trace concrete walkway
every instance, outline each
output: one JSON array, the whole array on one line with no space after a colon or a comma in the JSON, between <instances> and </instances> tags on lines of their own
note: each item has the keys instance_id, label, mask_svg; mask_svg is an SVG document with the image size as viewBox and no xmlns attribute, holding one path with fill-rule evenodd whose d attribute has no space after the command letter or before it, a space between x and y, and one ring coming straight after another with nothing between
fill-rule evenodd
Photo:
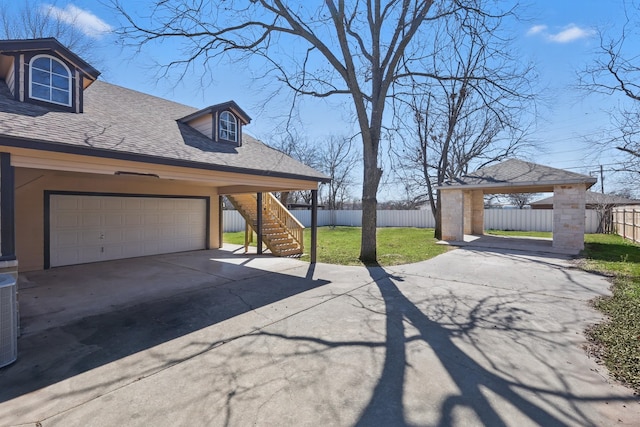
<instances>
[{"instance_id":1,"label":"concrete walkway","mask_svg":"<svg viewBox=\"0 0 640 427\"><path fill-rule=\"evenodd\" d=\"M36 315L26 320L27 333L19 340L19 362L0 370L0 425L85 426L173 425L382 426L603 426L640 424L640 403L630 390L609 381L607 371L586 356L583 328L602 319L586 302L591 298L609 293L606 279L575 269L569 260L560 256L495 249L467 248L454 250L425 262L390 268L346 267L237 255L216 251L157 257L126 264L130 271L99 278L101 286L127 289L127 276L150 286L170 276L178 290L168 295L160 285L157 295L142 295L143 303L133 306L118 304L97 314L70 321L72 316L48 326ZM82 268L51 269L62 283L78 275ZM114 271L113 262L93 266ZM32 290L42 278L32 276Z\"/></svg>"}]
</instances>

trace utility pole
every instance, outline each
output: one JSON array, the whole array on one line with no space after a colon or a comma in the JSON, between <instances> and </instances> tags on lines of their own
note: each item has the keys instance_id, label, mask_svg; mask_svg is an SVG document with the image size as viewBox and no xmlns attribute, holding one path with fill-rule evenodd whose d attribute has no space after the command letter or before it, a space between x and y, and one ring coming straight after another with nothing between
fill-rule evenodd
<instances>
[{"instance_id":1,"label":"utility pole","mask_svg":"<svg viewBox=\"0 0 640 427\"><path fill-rule=\"evenodd\" d=\"M604 194L604 182L603 167L604 166L600 165L600 175L601 189L601 193Z\"/></svg>"}]
</instances>

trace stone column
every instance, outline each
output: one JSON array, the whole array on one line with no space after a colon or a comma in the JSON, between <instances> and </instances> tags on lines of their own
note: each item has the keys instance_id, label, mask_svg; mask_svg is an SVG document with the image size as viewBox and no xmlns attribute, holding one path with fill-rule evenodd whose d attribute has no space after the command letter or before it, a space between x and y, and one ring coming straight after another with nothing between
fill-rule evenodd
<instances>
[{"instance_id":1,"label":"stone column","mask_svg":"<svg viewBox=\"0 0 640 427\"><path fill-rule=\"evenodd\" d=\"M464 198L462 190L447 190L441 189L441 193L442 200L441 204L442 232L442 240L449 241L463 241L464 235L464 230L463 226L464 218Z\"/></svg>"},{"instance_id":2,"label":"stone column","mask_svg":"<svg viewBox=\"0 0 640 427\"><path fill-rule=\"evenodd\" d=\"M463 193L463 209L464 213L463 228L464 234L473 234L473 200L474 192L470 190L464 190Z\"/></svg>"},{"instance_id":3,"label":"stone column","mask_svg":"<svg viewBox=\"0 0 640 427\"><path fill-rule=\"evenodd\" d=\"M484 235L484 194L482 190L473 190L471 200L471 234L478 235Z\"/></svg>"},{"instance_id":4,"label":"stone column","mask_svg":"<svg viewBox=\"0 0 640 427\"><path fill-rule=\"evenodd\" d=\"M585 214L586 184L573 184L571 185L558 185L554 186L553 223L553 247L559 249L565 250L577 253L584 248Z\"/></svg>"}]
</instances>

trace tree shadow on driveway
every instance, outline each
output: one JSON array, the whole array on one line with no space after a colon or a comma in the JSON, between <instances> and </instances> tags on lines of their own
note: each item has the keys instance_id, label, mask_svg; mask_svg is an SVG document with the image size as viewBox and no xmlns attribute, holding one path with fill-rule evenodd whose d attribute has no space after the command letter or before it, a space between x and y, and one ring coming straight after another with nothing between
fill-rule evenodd
<instances>
[{"instance_id":1,"label":"tree shadow on driveway","mask_svg":"<svg viewBox=\"0 0 640 427\"><path fill-rule=\"evenodd\" d=\"M99 413L104 424L127 425L134 415L147 424L208 425L367 425L402 426L504 425L585 426L607 425L632 413L602 415L598 410L608 403L613 410L638 399L610 385L596 372L584 372L589 365L581 348L583 323L598 317L585 311L585 301L548 295L548 288L518 289L490 285L492 270L467 281L447 279L449 269L459 266L460 252L455 257L389 269L319 265L256 277L180 294L161 302L145 304L48 330L49 336L25 337L32 346L22 356L20 368L0 372L0 395L4 401L44 386L39 391L0 406L9 415L21 410L19 421L45 420L70 425L84 425ZM561 272L538 277L563 279Z\"/></svg>"},{"instance_id":2,"label":"tree shadow on driveway","mask_svg":"<svg viewBox=\"0 0 640 427\"><path fill-rule=\"evenodd\" d=\"M513 420L508 419L496 409L496 397L506 402L531 421L542 426L561 426L570 425L595 426L600 424L581 409L590 402L606 402L620 399L609 395L596 396L580 395L563 388L567 385L560 367L552 361L553 355L549 355L549 361L540 359L536 361L548 368L547 372L560 387L547 388L534 385L519 380L517 372L501 372L499 367L494 365L489 370L455 343L456 338L469 337L476 328L499 328L508 333L516 332L520 335L533 334L517 321L521 314L529 314L508 304L488 304L482 300L470 310L470 316L463 322L453 320L455 316L450 307L439 313L436 306L432 317L419 308L401 291L396 283L402 279L388 274L375 282L386 307L386 337L384 366L370 401L362 413L357 425L391 425L398 426L409 425L404 408L404 387L408 368L406 326L407 322L418 331L418 339L428 344L460 392L455 395L448 396L441 405L438 426L453 426L456 407L470 409L481 424L489 426L502 426L513 425ZM472 344L478 352L489 359L499 360L503 355L498 354L488 355L470 339ZM372 277L381 277L379 265L369 268ZM514 346L522 345L526 347L523 343L514 342ZM638 401L630 396L627 401ZM442 322L446 316L451 322ZM524 396L535 396L534 400Z\"/></svg>"}]
</instances>

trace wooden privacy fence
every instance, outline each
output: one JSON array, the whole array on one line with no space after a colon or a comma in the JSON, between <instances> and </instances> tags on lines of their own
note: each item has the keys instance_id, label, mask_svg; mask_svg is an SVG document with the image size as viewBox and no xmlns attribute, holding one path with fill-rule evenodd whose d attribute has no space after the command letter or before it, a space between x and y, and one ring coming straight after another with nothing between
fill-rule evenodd
<instances>
[{"instance_id":1,"label":"wooden privacy fence","mask_svg":"<svg viewBox=\"0 0 640 427\"><path fill-rule=\"evenodd\" d=\"M616 233L621 236L640 244L640 205L632 206L617 207L613 208L613 226Z\"/></svg>"},{"instance_id":2,"label":"wooden privacy fence","mask_svg":"<svg viewBox=\"0 0 640 427\"><path fill-rule=\"evenodd\" d=\"M484 214L484 229L529 231L553 231L553 210L485 209ZM430 210L379 210L377 214L377 227L403 227L434 228L435 220ZM318 226L361 226L362 210L318 210ZM243 231L245 227L244 220L237 211L225 210L223 219L224 232ZM595 233L598 227L599 219L596 211L587 209L586 214L585 232L590 233ZM306 228L311 226L311 212L307 210L292 210L291 212Z\"/></svg>"}]
</instances>

